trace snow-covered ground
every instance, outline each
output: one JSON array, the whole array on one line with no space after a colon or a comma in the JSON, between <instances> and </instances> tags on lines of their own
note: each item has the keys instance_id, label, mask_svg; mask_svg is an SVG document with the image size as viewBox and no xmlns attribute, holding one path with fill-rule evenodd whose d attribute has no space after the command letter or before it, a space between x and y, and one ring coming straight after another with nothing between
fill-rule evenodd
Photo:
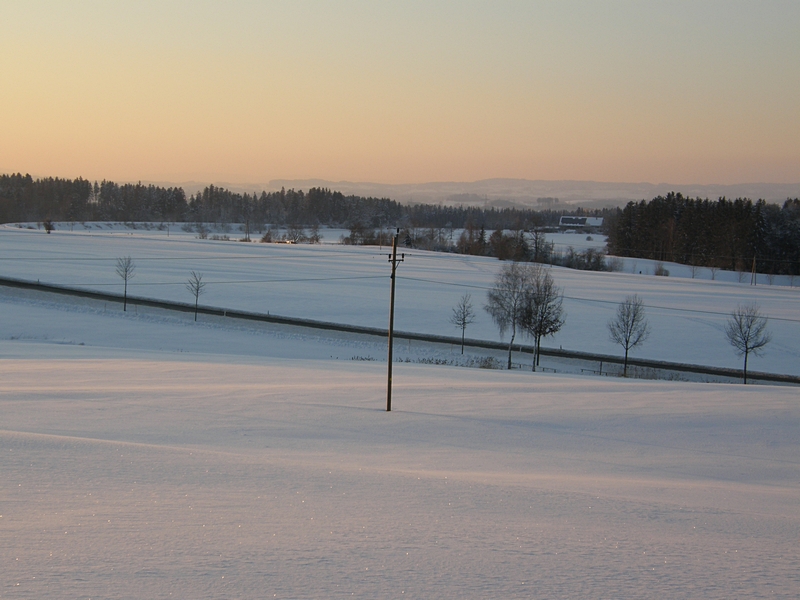
<instances>
[{"instance_id":1,"label":"snow-covered ground","mask_svg":"<svg viewBox=\"0 0 800 600\"><path fill-rule=\"evenodd\" d=\"M200 272L208 284L200 301L204 305L382 328L388 323L389 278L388 249L327 244L314 246L201 240L173 225L169 230L126 229L112 224L93 224L89 230L76 223L72 232L61 228L52 234L9 226L0 228L0 275L121 293L123 284L115 272L116 258L130 255L134 260L137 272L129 287L129 295L188 302L193 299L185 287L190 271ZM723 328L730 312L740 303L757 302L768 317L773 338L761 357L751 357L749 365L753 370L800 375L800 289L788 286L788 279L775 279L774 285L738 283L736 273L718 272L712 282L710 272L701 269L692 280L689 267L667 263L670 277L654 277L652 261L622 259L622 272L601 274L553 267L553 276L565 293L566 324L557 335L544 341L545 346L616 355L622 351L609 340L606 324L626 295L636 293L644 299L652 333L647 342L632 353L638 357L722 367L739 368L741 361L725 338ZM501 264L496 259L410 250L398 270L396 329L456 336L459 332L449 322L452 308L463 294L471 293L477 320L467 328L467 337L499 341L498 331L481 305ZM560 245L596 244L577 234L554 234L553 241ZM322 231L328 240L338 240L341 231Z\"/></svg>"},{"instance_id":2,"label":"snow-covered ground","mask_svg":"<svg viewBox=\"0 0 800 600\"><path fill-rule=\"evenodd\" d=\"M189 315L130 310L70 298L0 288L0 598L54 598L796 598L800 589L800 408L796 388L644 381L396 363L392 413L385 412L386 364L351 359L382 346L362 338L272 326L235 326L220 319L194 323ZM456 278L495 266L489 261L454 262ZM175 247L226 255L228 248L185 241ZM127 246L140 261L138 277L150 279L144 246ZM278 264L276 248L238 244L235 251L262 252ZM372 255L325 249L337 257L369 264ZM65 283L81 273L93 282L109 264L66 274ZM424 266L434 259L414 256L402 268L419 261ZM174 264L158 276L180 273ZM50 278L60 273L50 266L42 271Z\"/></svg>"}]
</instances>

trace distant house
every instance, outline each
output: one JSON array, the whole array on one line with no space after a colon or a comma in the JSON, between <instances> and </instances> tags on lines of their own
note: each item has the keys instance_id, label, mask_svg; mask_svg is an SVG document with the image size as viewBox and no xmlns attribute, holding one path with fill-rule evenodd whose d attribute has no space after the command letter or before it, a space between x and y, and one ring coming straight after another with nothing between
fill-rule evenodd
<instances>
[{"instance_id":1,"label":"distant house","mask_svg":"<svg viewBox=\"0 0 800 600\"><path fill-rule=\"evenodd\" d=\"M599 217L571 216L560 216L559 227L562 229L596 229L602 227L603 223L603 218Z\"/></svg>"}]
</instances>

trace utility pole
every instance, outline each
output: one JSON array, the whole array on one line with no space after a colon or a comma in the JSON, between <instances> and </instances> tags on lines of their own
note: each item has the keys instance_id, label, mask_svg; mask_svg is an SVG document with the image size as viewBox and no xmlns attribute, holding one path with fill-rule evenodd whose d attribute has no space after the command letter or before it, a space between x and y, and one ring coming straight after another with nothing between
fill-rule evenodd
<instances>
[{"instance_id":1,"label":"utility pole","mask_svg":"<svg viewBox=\"0 0 800 600\"><path fill-rule=\"evenodd\" d=\"M399 232L399 227L393 239L392 253L389 261L392 267L391 278L390 315L389 319L388 342L388 376L387 399L387 412L391 411L392 377L393 345L394 312L396 271L398 263L404 261L404 253L399 260L397 257L397 247Z\"/></svg>"}]
</instances>

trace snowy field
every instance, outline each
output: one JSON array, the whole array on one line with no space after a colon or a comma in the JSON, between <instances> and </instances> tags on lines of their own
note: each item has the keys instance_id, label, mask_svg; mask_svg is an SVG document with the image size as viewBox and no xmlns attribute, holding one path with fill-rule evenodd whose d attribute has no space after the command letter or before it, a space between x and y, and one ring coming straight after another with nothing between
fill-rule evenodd
<instances>
[{"instance_id":1,"label":"snowy field","mask_svg":"<svg viewBox=\"0 0 800 600\"><path fill-rule=\"evenodd\" d=\"M386 364L356 358L385 355L385 345L368 337L231 321L134 307L127 314L112 304L0 287L0 598L29 598L797 598L800 593L800 405L796 387L646 381L399 363L394 366L393 412L385 412ZM386 257L373 249L245 244L143 234L68 235L0 229L1 275L121 292L114 270L116 256L132 255L137 264L134 295L190 301L182 283L191 269L202 270L210 283L203 303L376 326L385 322L388 286ZM659 341L641 352L652 357L663 344L734 367L738 360L721 341L721 311L755 298L769 315L783 317L765 357L781 372L797 373L796 289L626 274L593 274L554 269L556 280L565 287L572 328L556 341L577 349L603 348L601 330L620 296L635 291L646 297ZM406 257L398 284L399 328L450 334L446 313L465 290L479 301L499 265L495 260L414 252ZM498 339L484 314L470 334ZM423 356L400 344L399 355Z\"/></svg>"},{"instance_id":2,"label":"snowy field","mask_svg":"<svg viewBox=\"0 0 800 600\"><path fill-rule=\"evenodd\" d=\"M388 324L389 276L388 249L323 244L314 246L203 240L172 225L170 230L134 230L94 223L89 230L76 223L72 232L61 227L52 234L10 226L0 227L0 275L122 294L122 282L114 271L117 257L132 256L137 272L129 287L130 295L186 302L194 300L184 286L192 270L201 273L208 284L200 304L218 307L382 328ZM768 317L773 338L761 357L751 357L749 367L753 370L800 376L800 288L791 287L787 278L776 278L771 286L761 279L757 286L737 282L737 273L719 271L712 282L709 270L701 269L692 280L689 267L666 263L670 277L654 277L652 261L624 259L621 273L599 273L553 268L554 278L565 294L566 324L556 336L544 340L543 346L620 356L622 350L609 341L606 324L626 295L636 293L643 297L652 332L647 342L632 352L636 357L738 369L742 363L725 338L723 327L730 313L740 303L757 302ZM449 323L452 308L463 294L471 293L477 320L467 328L467 337L497 341L501 337L482 305L501 263L495 259L411 250L398 269L396 324L397 330L455 336L461 333ZM583 235L557 234L550 237L560 249L571 245L580 250L592 244ZM327 241L338 240L342 231L322 230Z\"/></svg>"},{"instance_id":3,"label":"snowy field","mask_svg":"<svg viewBox=\"0 0 800 600\"><path fill-rule=\"evenodd\" d=\"M800 409L796 388L641 381L407 364L395 364L393 412L385 412L385 364L345 358L378 350L379 345L353 336L323 336L294 328L245 328L172 316L89 307L75 299L4 290L0 340L0 598L698 598L796 598L800 589Z\"/></svg>"}]
</instances>

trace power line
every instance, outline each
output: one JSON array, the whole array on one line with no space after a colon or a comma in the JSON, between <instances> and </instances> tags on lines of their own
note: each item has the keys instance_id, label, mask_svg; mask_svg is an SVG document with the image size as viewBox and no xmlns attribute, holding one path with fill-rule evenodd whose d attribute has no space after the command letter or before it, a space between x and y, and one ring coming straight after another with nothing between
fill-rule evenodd
<instances>
[{"instance_id":1,"label":"power line","mask_svg":"<svg viewBox=\"0 0 800 600\"><path fill-rule=\"evenodd\" d=\"M656 310L661 310L697 314L705 314L725 317L729 317L731 313L725 312L662 306L644 304L645 308ZM493 289L492 287L472 284L465 284L410 277L401 277L401 279L429 283L437 285L442 285L465 288L485 290L487 291ZM565 299L592 304L619 305L618 301L589 298L585 298L563 295ZM800 319L794 319L782 317L767 317L771 320L795 323L800 323Z\"/></svg>"},{"instance_id":2,"label":"power line","mask_svg":"<svg viewBox=\"0 0 800 600\"><path fill-rule=\"evenodd\" d=\"M209 285L251 284L256 283L280 283L303 282L336 281L364 280L369 279L385 279L387 275L374 275L375 276L339 277L305 278L241 280L221 281L203 281ZM170 286L185 285L185 281L178 282L129 282L128 287ZM108 287L121 285L118 283L64 283L63 285L74 287Z\"/></svg>"},{"instance_id":3,"label":"power line","mask_svg":"<svg viewBox=\"0 0 800 600\"><path fill-rule=\"evenodd\" d=\"M154 256L140 257L132 256L133 260L138 262L161 261L187 261L192 260L201 261L218 261L259 259L278 260L292 260L300 258L318 258L312 254L306 253L301 254L270 254L226 256L210 256L202 254L198 254L183 256ZM51 257L6 256L0 257L0 262L5 261L12 262L21 261L41 263L54 262L115 262L118 257L97 257L71 256L65 257L62 252L61 256ZM341 250L333 256L350 255L365 258L380 258L384 254Z\"/></svg>"},{"instance_id":4,"label":"power line","mask_svg":"<svg viewBox=\"0 0 800 600\"><path fill-rule=\"evenodd\" d=\"M354 276L298 278L260 279L221 281L208 281L208 285L238 285L342 281L353 281L375 279L385 279L386 275L369 275L367 276ZM156 261L211 261L248 260L256 257L250 256L210 256L164 257L156 256L134 259L139 262ZM0 261L53 262L97 262L116 261L118 258L48 257L0 257ZM414 277L400 277L405 280L422 282L435 285L484 290L493 289L485 285L458 283ZM644 305L650 309L695 314L701 314L725 317L730 317L729 313L725 312L654 305ZM565 295L564 299L591 304L618 305L617 301L578 297ZM170 282L140 282L129 282L130 287L163 286L184 286L186 281ZM67 283L63 284L78 287L108 287L120 285L118 283ZM308 253L266 257L271 260L284 259L310 258ZM336 255L347 254L377 258L385 255L376 254L370 255L362 252L340 251ZM768 317L772 320L800 324L800 320L782 317ZM441 253L437 256L430 256L426 253L413 254L419 258L442 258ZM450 255L453 259L470 257L474 255Z\"/></svg>"},{"instance_id":5,"label":"power line","mask_svg":"<svg viewBox=\"0 0 800 600\"><path fill-rule=\"evenodd\" d=\"M373 275L371 276L341 277L300 278L263 279L222 281L208 281L207 284L215 286L228 285L319 282L338 281L351 281L381 279L385 279L388 275ZM482 290L487 291L493 287L483 285L451 282L414 277L407 277L397 276L401 279L420 282L443 286ZM683 313L712 315L727 318L731 313L725 312L644 304L645 308ZM589 304L618 305L618 301L563 295L565 299ZM185 286L185 281L177 282L128 282L129 287L172 286ZM102 287L114 287L120 285L119 283L71 283L67 282L60 285L91 288ZM794 319L783 317L767 317L771 320L792 323L800 323L800 319Z\"/></svg>"},{"instance_id":6,"label":"power line","mask_svg":"<svg viewBox=\"0 0 800 600\"><path fill-rule=\"evenodd\" d=\"M90 262L104 262L116 260L115 258L69 257L0 257L0 261L25 260L31 262L61 262L75 260ZM136 261L142 262L149 261L182 261L199 259L211 261L237 260L245 257L239 256L210 256L199 255L195 256L168 257L166 256L134 257ZM718 268L711 265L684 263L668 258L663 259L644 256L636 256L613 254L605 254L606 257L628 259L633 261L640 260L646 260L658 262L667 262L687 267L706 268ZM766 263L776 265L790 265L800 261L790 258L764 258L756 258L759 263ZM728 262L742 257L715 255L703 255L702 260L717 260ZM276 255L270 254L270 260L304 257L309 254ZM350 255L365 256L363 252L339 250L336 255ZM641 252L641 249L623 248L614 248L618 252ZM570 244L559 242L559 246L569 248ZM420 258L430 258L423 253L415 255ZM480 256L482 255L459 254L457 256ZM342 247L338 244L326 244L337 246ZM578 254L582 249L575 249ZM596 249L600 246L590 246ZM376 258L380 255L372 254ZM309 244L310 248L316 245ZM559 248L560 253L565 251ZM657 253L654 249L652 253Z\"/></svg>"},{"instance_id":7,"label":"power line","mask_svg":"<svg viewBox=\"0 0 800 600\"><path fill-rule=\"evenodd\" d=\"M633 256L621 254L604 254L608 257L621 258L632 260L649 260L657 262L667 262L679 265L690 267L694 266L700 268L712 268L712 265L684 263L674 260L674 256L680 254L686 254L683 252L670 251L664 253L673 255L673 259L667 258L662 259L643 256ZM708 260L712 259L727 262L735 260L745 260L749 263L753 257L753 253L739 256L711 255L706 255L698 256L697 259ZM798 259L786 258L769 258L756 256L758 263L790 264L800 262ZM622 248L613 248L617 252L642 252L642 249ZM651 250L651 254L657 254L658 250Z\"/></svg>"}]
</instances>

